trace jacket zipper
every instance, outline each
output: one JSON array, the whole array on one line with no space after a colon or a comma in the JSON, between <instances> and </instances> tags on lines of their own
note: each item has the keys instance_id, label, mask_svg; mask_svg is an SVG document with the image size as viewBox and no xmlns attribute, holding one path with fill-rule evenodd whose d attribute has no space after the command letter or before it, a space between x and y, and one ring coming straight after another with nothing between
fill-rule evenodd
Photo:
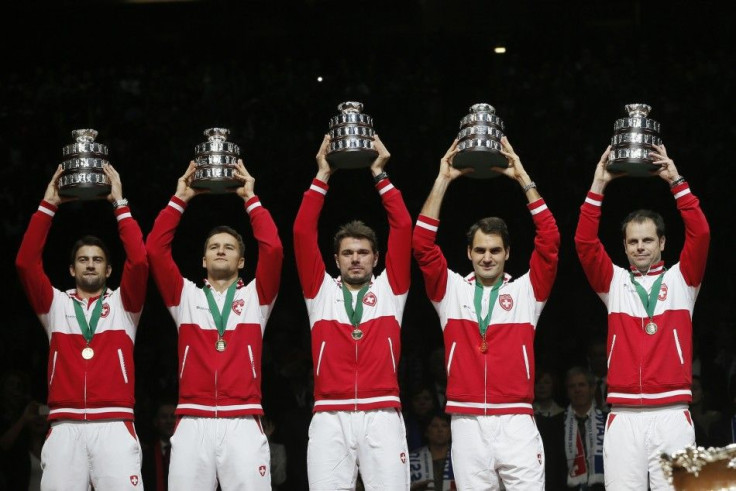
<instances>
[{"instance_id":1,"label":"jacket zipper","mask_svg":"<svg viewBox=\"0 0 736 491\"><path fill-rule=\"evenodd\" d=\"M389 336L388 339L389 347L392 363L394 373L396 373L396 363L393 351L393 347L391 338Z\"/></svg>"},{"instance_id":2,"label":"jacket zipper","mask_svg":"<svg viewBox=\"0 0 736 491\"><path fill-rule=\"evenodd\" d=\"M681 346L679 340L676 329L673 329L673 334L677 350L681 365L685 364L684 363Z\"/></svg>"},{"instance_id":3,"label":"jacket zipper","mask_svg":"<svg viewBox=\"0 0 736 491\"><path fill-rule=\"evenodd\" d=\"M58 350L54 352L52 364L52 371L49 380L49 386L51 386L52 385L55 374L56 363L57 363Z\"/></svg>"},{"instance_id":4,"label":"jacket zipper","mask_svg":"<svg viewBox=\"0 0 736 491\"><path fill-rule=\"evenodd\" d=\"M525 365L527 380L531 379L530 378L530 372L529 361L527 353L526 346L522 345L523 356Z\"/></svg>"},{"instance_id":5,"label":"jacket zipper","mask_svg":"<svg viewBox=\"0 0 736 491\"><path fill-rule=\"evenodd\" d=\"M451 347L450 353L448 357L447 368L446 366L447 375L449 378L451 367L451 366L457 342L453 342L452 346Z\"/></svg>"},{"instance_id":6,"label":"jacket zipper","mask_svg":"<svg viewBox=\"0 0 736 491\"><path fill-rule=\"evenodd\" d=\"M251 346L252 345L248 345L248 351L252 370L253 378L256 379L257 377L255 367L253 352Z\"/></svg>"},{"instance_id":7,"label":"jacket zipper","mask_svg":"<svg viewBox=\"0 0 736 491\"><path fill-rule=\"evenodd\" d=\"M323 341L321 345L319 354L318 358L318 362L316 371L316 375L319 376L320 369L323 353L326 343L326 341Z\"/></svg>"},{"instance_id":8,"label":"jacket zipper","mask_svg":"<svg viewBox=\"0 0 736 491\"><path fill-rule=\"evenodd\" d=\"M180 380L182 379L186 361L187 359L189 349L189 345L188 344L185 348L184 354L182 362L182 365L180 373Z\"/></svg>"}]
</instances>

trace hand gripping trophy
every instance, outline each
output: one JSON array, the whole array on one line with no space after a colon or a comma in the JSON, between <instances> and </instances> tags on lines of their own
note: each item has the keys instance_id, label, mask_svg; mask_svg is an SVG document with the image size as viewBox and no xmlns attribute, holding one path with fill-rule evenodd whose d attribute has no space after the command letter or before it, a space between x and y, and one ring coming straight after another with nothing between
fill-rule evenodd
<instances>
[{"instance_id":1,"label":"hand gripping trophy","mask_svg":"<svg viewBox=\"0 0 736 491\"><path fill-rule=\"evenodd\" d=\"M625 105L628 116L615 121L614 128L614 134L611 140L611 150L608 160L607 168L609 172L635 177L646 177L653 176L659 167L650 155L650 151L655 150L654 145L661 145L660 126L658 122L648 118L651 107L646 104L637 103Z\"/></svg>"},{"instance_id":2,"label":"hand gripping trophy","mask_svg":"<svg viewBox=\"0 0 736 491\"><path fill-rule=\"evenodd\" d=\"M331 118L329 124L330 147L326 157L331 166L343 169L353 169L369 167L378 155L378 151L373 147L375 133L372 116L362 113L363 104L359 102L347 101L338 105L339 114Z\"/></svg>"}]
</instances>

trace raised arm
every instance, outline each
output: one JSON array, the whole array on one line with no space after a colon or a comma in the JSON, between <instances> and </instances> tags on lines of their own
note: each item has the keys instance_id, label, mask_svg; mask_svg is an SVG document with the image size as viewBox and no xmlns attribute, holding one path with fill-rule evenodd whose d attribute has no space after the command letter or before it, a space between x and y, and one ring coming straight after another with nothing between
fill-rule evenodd
<instances>
[{"instance_id":1,"label":"raised arm","mask_svg":"<svg viewBox=\"0 0 736 491\"><path fill-rule=\"evenodd\" d=\"M53 218L60 204L74 198L64 198L59 194L58 179L62 172L62 166L58 165L56 171L48 184L42 201L34 214L24 235L16 259L16 267L22 286L34 311L38 314L49 313L53 296L53 288L49 279L44 270L42 259L43 251Z\"/></svg>"},{"instance_id":2,"label":"raised arm","mask_svg":"<svg viewBox=\"0 0 736 491\"><path fill-rule=\"evenodd\" d=\"M294 248L297 270L304 296L308 298L314 298L324 277L325 271L325 265L318 244L318 231L317 227L326 194L329 188L327 184L331 175L335 171L329 165L326 156L330 141L329 135L325 135L316 157L318 171L309 189L305 192L293 226L293 234Z\"/></svg>"},{"instance_id":3,"label":"raised arm","mask_svg":"<svg viewBox=\"0 0 736 491\"><path fill-rule=\"evenodd\" d=\"M160 212L146 240L146 248L153 277L166 306L171 307L179 304L184 281L179 269L173 259L172 252L172 244L176 229L188 204L189 200L203 191L191 187L192 182L197 165L192 161L184 174L178 179L176 191L165 208Z\"/></svg>"},{"instance_id":4,"label":"raised arm","mask_svg":"<svg viewBox=\"0 0 736 491\"><path fill-rule=\"evenodd\" d=\"M528 203L528 208L531 213L536 229L535 246L530 259L530 278L535 294L535 298L539 301L544 301L549 297L556 275L559 256L560 236L554 217L539 193L535 184L525 170L519 157L505 135L501 140L501 152L507 159L509 165L505 168L494 168L498 172L518 182L526 196Z\"/></svg>"},{"instance_id":5,"label":"raised arm","mask_svg":"<svg viewBox=\"0 0 736 491\"><path fill-rule=\"evenodd\" d=\"M413 232L412 241L413 254L423 274L427 294L432 301L439 301L444 297L447 281L447 265L445 257L436 242L436 236L439 224L439 216L442 202L448 187L453 180L472 171L472 168L458 169L453 167L452 162L457 152L458 140L455 140L442 158L438 175L422 208Z\"/></svg>"},{"instance_id":6,"label":"raised arm","mask_svg":"<svg viewBox=\"0 0 736 491\"><path fill-rule=\"evenodd\" d=\"M604 191L609 182L618 176L609 172L606 168L611 149L610 144L600 158L595 170L594 177L591 187L581 208L575 235L575 244L577 253L583 269L593 290L597 293L607 292L613 275L613 264L598 236L599 225Z\"/></svg>"},{"instance_id":7,"label":"raised arm","mask_svg":"<svg viewBox=\"0 0 736 491\"><path fill-rule=\"evenodd\" d=\"M136 313L142 310L145 298L148 279L148 259L141 230L136 220L132 217L130 209L123 197L122 186L119 174L110 164L104 164L103 170L111 184L111 192L106 199L115 207L114 212L118 225L118 230L126 255L121 278L120 290L122 302L126 311Z\"/></svg>"},{"instance_id":8,"label":"raised arm","mask_svg":"<svg viewBox=\"0 0 736 491\"><path fill-rule=\"evenodd\" d=\"M390 155L379 137L374 135L374 145L379 154L370 167L376 181L376 187L388 216L389 230L385 262L388 281L394 294L399 295L406 293L409 289L411 277L411 257L412 219L405 204L400 191L394 187L384 170Z\"/></svg>"},{"instance_id":9,"label":"raised arm","mask_svg":"<svg viewBox=\"0 0 736 491\"><path fill-rule=\"evenodd\" d=\"M678 172L672 159L668 157L665 145L655 146L657 152L650 152L655 159L655 164L659 164L658 176L667 182L675 199L685 227L685 240L683 248L680 254L680 269L688 285L696 287L701 284L704 274L707 260L710 238L709 225L705 216L700 207L698 198L693 195L687 182Z\"/></svg>"},{"instance_id":10,"label":"raised arm","mask_svg":"<svg viewBox=\"0 0 736 491\"><path fill-rule=\"evenodd\" d=\"M269 305L275 300L279 290L283 258L283 248L276 225L271 215L262 205L254 190L255 179L248 172L240 158L234 176L243 181L243 185L236 189L236 194L244 200L244 207L249 216L254 236L258 243L258 262L255 275L256 281L256 287L261 305Z\"/></svg>"}]
</instances>

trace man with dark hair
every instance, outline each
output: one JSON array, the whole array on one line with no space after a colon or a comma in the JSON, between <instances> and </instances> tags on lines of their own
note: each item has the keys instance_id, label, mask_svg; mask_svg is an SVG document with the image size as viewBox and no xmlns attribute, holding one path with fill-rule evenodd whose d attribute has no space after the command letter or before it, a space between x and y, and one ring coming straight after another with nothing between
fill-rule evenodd
<instances>
[{"instance_id":1,"label":"man with dark hair","mask_svg":"<svg viewBox=\"0 0 736 491\"><path fill-rule=\"evenodd\" d=\"M366 490L408 489L410 480L407 445L400 403L397 373L401 350L401 321L410 283L411 241L411 218L400 194L383 170L390 156L377 135L374 142L378 155L370 167L376 187L388 216L389 231L385 271L377 276L373 274L379 258L374 232L361 222L352 222L340 229L336 237L334 260L340 274L335 279L327 273L318 245L318 221L328 189L327 182L334 171L326 160L330 140L326 134L317 156L318 172L303 200L294 224L294 244L297 267L310 321L314 370L314 413L310 427L307 459L310 490L354 489L359 469Z\"/></svg>"},{"instance_id":2,"label":"man with dark hair","mask_svg":"<svg viewBox=\"0 0 736 491\"><path fill-rule=\"evenodd\" d=\"M577 252L590 285L604 303L608 311L607 372L607 402L612 405L607 422L604 444L606 490L653 489L670 489L658 460L662 453L672 453L695 443L694 430L688 408L691 397L692 317L694 306L704 274L710 237L709 226L696 198L661 144L650 153L658 167L656 174L669 185L687 231L679 262L666 269L661 256L665 246L664 224L660 215L651 211L638 211L626 217L622 226L624 250L629 262L629 269L615 266L598 237L598 230L604 191L610 181L617 177L606 169L611 146L603 153L597 165L591 187L581 208L575 239Z\"/></svg>"},{"instance_id":3,"label":"man with dark hair","mask_svg":"<svg viewBox=\"0 0 736 491\"><path fill-rule=\"evenodd\" d=\"M126 256L119 289L111 289L106 285L112 271L108 249L98 237L87 236L75 242L68 271L75 281L76 288L64 292L54 288L44 270L42 260L43 250L51 224L60 204L72 199L60 195L57 183L63 169L59 166L47 187L43 200L30 222L16 259L16 266L24 289L49 338L48 391L49 418L52 428L43 447L41 489L57 489L63 482L65 489L86 489L91 484L96 490L140 489L141 449L134 427L135 377L133 352L136 333L146 293L148 265L142 234L123 196L120 176L110 164L104 164L103 170L112 187L107 199L112 204Z\"/></svg>"},{"instance_id":4,"label":"man with dark hair","mask_svg":"<svg viewBox=\"0 0 736 491\"><path fill-rule=\"evenodd\" d=\"M556 275L560 236L554 219L507 139L503 136L501 152L508 160L508 168L493 168L517 182L525 193L536 229L535 248L531 258L529 272L513 281L504 269L510 254L507 227L501 218L481 219L470 228L466 255L473 265L473 273L464 277L448 268L447 262L436 241L441 205L447 189L453 180L472 170L452 167L458 141L454 142L441 161L439 173L418 218L413 237L414 255L423 273L427 293L439 316L444 339L447 386L445 412L452 414L453 464L458 489L497 489L502 485L524 489L544 489L544 453L543 444L533 418L534 380L534 339L537 322L550 293Z\"/></svg>"},{"instance_id":5,"label":"man with dark hair","mask_svg":"<svg viewBox=\"0 0 736 491\"><path fill-rule=\"evenodd\" d=\"M168 487L172 490L214 490L218 482L223 489L271 490L268 442L261 425L261 366L263 334L279 289L283 251L275 223L254 192L254 180L239 159L234 176L243 183L234 192L242 199L258 244L258 260L254 280L246 284L239 276L245 263L243 237L230 227L216 227L207 235L202 262L207 275L202 288L182 276L172 256L172 243L176 229L190 200L203 191L192 187L196 165L192 162L178 182L175 194L157 218L146 242L153 275L164 302L177 326L179 359L179 401L176 411L179 422L172 438Z\"/></svg>"}]
</instances>

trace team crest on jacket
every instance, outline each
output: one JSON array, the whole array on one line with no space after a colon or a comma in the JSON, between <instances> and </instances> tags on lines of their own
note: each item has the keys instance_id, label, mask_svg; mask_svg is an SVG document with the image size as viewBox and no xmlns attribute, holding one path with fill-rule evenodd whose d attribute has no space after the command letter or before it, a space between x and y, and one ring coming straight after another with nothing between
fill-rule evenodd
<instances>
[{"instance_id":1,"label":"team crest on jacket","mask_svg":"<svg viewBox=\"0 0 736 491\"><path fill-rule=\"evenodd\" d=\"M513 300L510 294L503 294L499 296L498 300L499 304L504 310L509 311L513 308L513 304L514 304Z\"/></svg>"},{"instance_id":2,"label":"team crest on jacket","mask_svg":"<svg viewBox=\"0 0 736 491\"><path fill-rule=\"evenodd\" d=\"M377 302L377 298L373 292L368 292L364 297L362 301L362 303L368 306L373 307Z\"/></svg>"},{"instance_id":3,"label":"team crest on jacket","mask_svg":"<svg viewBox=\"0 0 736 491\"><path fill-rule=\"evenodd\" d=\"M133 486L137 486L139 479L138 475L131 475L130 477L130 481Z\"/></svg>"},{"instance_id":4,"label":"team crest on jacket","mask_svg":"<svg viewBox=\"0 0 736 491\"><path fill-rule=\"evenodd\" d=\"M401 452L400 457L402 463L406 463L406 456L405 452Z\"/></svg>"},{"instance_id":5,"label":"team crest on jacket","mask_svg":"<svg viewBox=\"0 0 736 491\"><path fill-rule=\"evenodd\" d=\"M258 469L261 476L265 476L266 472L266 466L264 465L260 465Z\"/></svg>"},{"instance_id":6,"label":"team crest on jacket","mask_svg":"<svg viewBox=\"0 0 736 491\"><path fill-rule=\"evenodd\" d=\"M101 316L102 318L106 318L108 315L110 311L110 307L108 303L103 303L101 312Z\"/></svg>"},{"instance_id":7,"label":"team crest on jacket","mask_svg":"<svg viewBox=\"0 0 736 491\"><path fill-rule=\"evenodd\" d=\"M661 284L659 293L658 298L659 301L664 301L667 297L668 289L667 285L663 283L664 284Z\"/></svg>"},{"instance_id":8,"label":"team crest on jacket","mask_svg":"<svg viewBox=\"0 0 736 491\"><path fill-rule=\"evenodd\" d=\"M241 315L245 303L243 299L238 299L238 300L232 302L232 308L233 312L237 315Z\"/></svg>"}]
</instances>

